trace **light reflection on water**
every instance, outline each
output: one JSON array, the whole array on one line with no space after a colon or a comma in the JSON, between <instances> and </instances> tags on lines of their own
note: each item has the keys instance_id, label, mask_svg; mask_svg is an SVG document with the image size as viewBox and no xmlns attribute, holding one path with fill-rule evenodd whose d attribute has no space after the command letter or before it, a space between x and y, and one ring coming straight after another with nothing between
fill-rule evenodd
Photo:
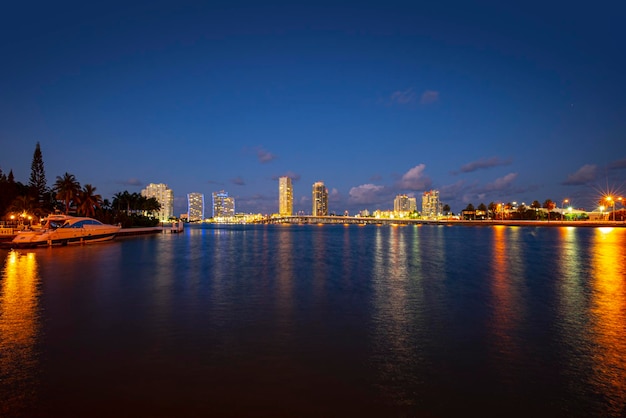
<instances>
[{"instance_id":1,"label":"light reflection on water","mask_svg":"<svg viewBox=\"0 0 626 418\"><path fill-rule=\"evenodd\" d=\"M606 414L626 414L626 249L623 231L598 229L593 237L592 250L592 284L593 290L591 304L590 330L595 344L592 385L596 393L603 398L605 402Z\"/></svg>"},{"instance_id":2,"label":"light reflection on water","mask_svg":"<svg viewBox=\"0 0 626 418\"><path fill-rule=\"evenodd\" d=\"M39 363L39 353L37 347L40 329L40 319L38 303L39 283L38 268L35 254L31 253L22 254L11 250L7 255L3 263L2 276L0 283L0 416L22 416L37 396L38 385L37 378Z\"/></svg>"},{"instance_id":3,"label":"light reflection on water","mask_svg":"<svg viewBox=\"0 0 626 418\"><path fill-rule=\"evenodd\" d=\"M33 411L66 416L115 414L121 404L134 416L241 415L295 416L310 415L445 415L498 408L529 413L576 416L620 416L626 404L626 229L414 226L401 227L313 226L282 225L276 226L188 227L184 233L125 239L102 245L35 250L30 252L0 252L4 260L0 296L0 387L13 400L1 412L17 413L30 405Z\"/></svg>"}]
</instances>

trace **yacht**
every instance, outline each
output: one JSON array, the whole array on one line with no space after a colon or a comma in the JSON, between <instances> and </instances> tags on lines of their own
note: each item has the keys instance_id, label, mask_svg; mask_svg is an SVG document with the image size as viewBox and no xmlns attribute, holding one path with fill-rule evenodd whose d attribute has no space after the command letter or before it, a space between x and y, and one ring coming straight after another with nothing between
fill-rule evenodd
<instances>
[{"instance_id":1,"label":"yacht","mask_svg":"<svg viewBox=\"0 0 626 418\"><path fill-rule=\"evenodd\" d=\"M110 240L114 238L121 228L121 225L114 225L104 224L98 220L86 217L77 217L66 215L61 215L55 214L47 217L41 227L35 230L30 230L20 231L11 242L11 247L30 247L89 243Z\"/></svg>"}]
</instances>

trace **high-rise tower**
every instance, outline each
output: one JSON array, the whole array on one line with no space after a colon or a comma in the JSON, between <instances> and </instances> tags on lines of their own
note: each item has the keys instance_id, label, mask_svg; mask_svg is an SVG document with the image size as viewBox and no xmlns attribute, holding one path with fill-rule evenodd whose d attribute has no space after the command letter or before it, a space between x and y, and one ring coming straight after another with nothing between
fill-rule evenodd
<instances>
[{"instance_id":1,"label":"high-rise tower","mask_svg":"<svg viewBox=\"0 0 626 418\"><path fill-rule=\"evenodd\" d=\"M312 216L328 216L328 191L323 182L320 181L313 184L312 193Z\"/></svg>"},{"instance_id":2,"label":"high-rise tower","mask_svg":"<svg viewBox=\"0 0 626 418\"><path fill-rule=\"evenodd\" d=\"M439 190L429 190L431 191L424 192L422 198L422 217L428 219L435 219L441 215L442 209L442 204L439 199Z\"/></svg>"},{"instance_id":3,"label":"high-rise tower","mask_svg":"<svg viewBox=\"0 0 626 418\"><path fill-rule=\"evenodd\" d=\"M187 196L188 206L188 210L187 214L189 222L204 221L204 212L205 208L204 201L204 194L200 193L189 193Z\"/></svg>"},{"instance_id":4,"label":"high-rise tower","mask_svg":"<svg viewBox=\"0 0 626 418\"><path fill-rule=\"evenodd\" d=\"M229 197L227 192L223 191L217 192L212 193L213 207L213 218L224 217L233 217L235 214L235 202L233 197Z\"/></svg>"},{"instance_id":5,"label":"high-rise tower","mask_svg":"<svg viewBox=\"0 0 626 418\"><path fill-rule=\"evenodd\" d=\"M173 191L168 188L166 184L158 184L150 183L146 188L141 191L141 195L147 198L155 198L160 203L161 207L160 211L158 213L159 221L168 221L172 217L174 217L174 200Z\"/></svg>"},{"instance_id":6,"label":"high-rise tower","mask_svg":"<svg viewBox=\"0 0 626 418\"><path fill-rule=\"evenodd\" d=\"M292 183L290 178L286 176L279 177L279 214L282 216L291 216L293 212L293 192Z\"/></svg>"}]
</instances>

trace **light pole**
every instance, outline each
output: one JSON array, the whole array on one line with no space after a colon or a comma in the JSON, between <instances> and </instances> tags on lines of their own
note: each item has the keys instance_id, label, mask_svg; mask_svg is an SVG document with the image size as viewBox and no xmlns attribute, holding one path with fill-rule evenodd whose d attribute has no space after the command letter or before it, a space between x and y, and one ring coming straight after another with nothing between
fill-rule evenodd
<instances>
[{"instance_id":1,"label":"light pole","mask_svg":"<svg viewBox=\"0 0 626 418\"><path fill-rule=\"evenodd\" d=\"M615 221L615 203L614 199L610 196L606 197L606 199L609 203L608 206L612 205L613 207L613 221Z\"/></svg>"},{"instance_id":2,"label":"light pole","mask_svg":"<svg viewBox=\"0 0 626 418\"><path fill-rule=\"evenodd\" d=\"M568 203L569 203L569 201L568 199L564 199L562 202L561 215L562 213L562 220L564 220L565 216L565 204Z\"/></svg>"}]
</instances>

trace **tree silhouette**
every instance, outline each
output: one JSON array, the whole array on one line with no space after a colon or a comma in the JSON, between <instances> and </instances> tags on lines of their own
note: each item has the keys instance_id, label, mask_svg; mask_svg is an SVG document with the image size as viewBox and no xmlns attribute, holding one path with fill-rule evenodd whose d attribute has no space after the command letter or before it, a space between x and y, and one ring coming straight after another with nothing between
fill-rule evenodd
<instances>
[{"instance_id":1,"label":"tree silhouette","mask_svg":"<svg viewBox=\"0 0 626 418\"><path fill-rule=\"evenodd\" d=\"M54 190L56 193L56 198L64 202L65 208L65 214L69 214L70 203L75 201L77 198L81 189L80 184L76 179L74 175L66 172L63 177L57 175L57 179L55 183Z\"/></svg>"},{"instance_id":2,"label":"tree silhouette","mask_svg":"<svg viewBox=\"0 0 626 418\"><path fill-rule=\"evenodd\" d=\"M77 194L78 211L82 214L89 217L94 217L96 209L100 208L102 204L102 199L101 195L95 193L96 188L89 184L86 184L81 191Z\"/></svg>"},{"instance_id":3,"label":"tree silhouette","mask_svg":"<svg viewBox=\"0 0 626 418\"><path fill-rule=\"evenodd\" d=\"M31 172L29 182L29 186L32 190L33 195L39 203L43 203L47 190L47 185L42 154L39 142L37 142L32 161L31 168Z\"/></svg>"}]
</instances>

